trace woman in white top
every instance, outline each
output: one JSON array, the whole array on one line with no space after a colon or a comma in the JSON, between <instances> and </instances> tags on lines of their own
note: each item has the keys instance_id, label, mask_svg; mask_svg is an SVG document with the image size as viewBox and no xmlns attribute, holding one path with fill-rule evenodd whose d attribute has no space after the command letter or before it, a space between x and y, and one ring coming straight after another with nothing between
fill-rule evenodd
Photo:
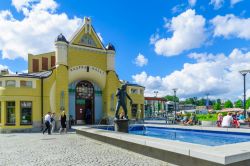
<instances>
[{"instance_id":1,"label":"woman in white top","mask_svg":"<svg viewBox=\"0 0 250 166\"><path fill-rule=\"evenodd\" d=\"M232 115L229 111L227 115L228 116L223 117L222 123L221 126L224 127L231 127L231 126L233 122L233 117L230 115Z\"/></svg>"}]
</instances>

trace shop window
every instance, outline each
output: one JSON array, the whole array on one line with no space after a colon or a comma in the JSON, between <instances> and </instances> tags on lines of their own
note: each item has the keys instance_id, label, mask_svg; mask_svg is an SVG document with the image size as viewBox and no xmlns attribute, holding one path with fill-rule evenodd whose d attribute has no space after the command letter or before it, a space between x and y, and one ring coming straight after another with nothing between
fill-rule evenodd
<instances>
[{"instance_id":1,"label":"shop window","mask_svg":"<svg viewBox=\"0 0 250 166\"><path fill-rule=\"evenodd\" d=\"M23 125L32 124L32 102L30 101L21 101L20 104L21 111L20 116L20 124Z\"/></svg>"},{"instance_id":2,"label":"shop window","mask_svg":"<svg viewBox=\"0 0 250 166\"><path fill-rule=\"evenodd\" d=\"M48 58L42 57L42 70L48 70Z\"/></svg>"},{"instance_id":3,"label":"shop window","mask_svg":"<svg viewBox=\"0 0 250 166\"><path fill-rule=\"evenodd\" d=\"M39 60L37 59L32 59L33 71L34 72L38 72L39 70Z\"/></svg>"},{"instance_id":4,"label":"shop window","mask_svg":"<svg viewBox=\"0 0 250 166\"><path fill-rule=\"evenodd\" d=\"M15 120L16 122L15 117L15 102L13 101L9 102L6 102L6 106L7 114L5 115L7 115L6 119L6 123L8 124L15 125Z\"/></svg>"},{"instance_id":5,"label":"shop window","mask_svg":"<svg viewBox=\"0 0 250 166\"><path fill-rule=\"evenodd\" d=\"M20 82L20 86L23 87L33 88L32 87L32 81L28 81L22 80Z\"/></svg>"},{"instance_id":6,"label":"shop window","mask_svg":"<svg viewBox=\"0 0 250 166\"><path fill-rule=\"evenodd\" d=\"M133 88L131 90L131 94L137 94L138 90Z\"/></svg>"},{"instance_id":7,"label":"shop window","mask_svg":"<svg viewBox=\"0 0 250 166\"><path fill-rule=\"evenodd\" d=\"M16 85L16 81L14 80L6 80L6 87L15 87Z\"/></svg>"},{"instance_id":8,"label":"shop window","mask_svg":"<svg viewBox=\"0 0 250 166\"><path fill-rule=\"evenodd\" d=\"M51 67L54 67L55 65L55 56L51 56Z\"/></svg>"}]
</instances>

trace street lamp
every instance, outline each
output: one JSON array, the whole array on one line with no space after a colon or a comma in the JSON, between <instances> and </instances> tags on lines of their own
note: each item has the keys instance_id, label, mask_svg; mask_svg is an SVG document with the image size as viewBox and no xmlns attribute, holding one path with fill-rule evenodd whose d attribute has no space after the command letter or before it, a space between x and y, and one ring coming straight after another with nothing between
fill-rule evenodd
<instances>
[{"instance_id":1,"label":"street lamp","mask_svg":"<svg viewBox=\"0 0 250 166\"><path fill-rule=\"evenodd\" d=\"M155 97L157 97L158 91L154 91L155 95Z\"/></svg>"},{"instance_id":2,"label":"street lamp","mask_svg":"<svg viewBox=\"0 0 250 166\"><path fill-rule=\"evenodd\" d=\"M246 76L248 72L249 74L250 70L240 70L242 71L238 71L243 75L243 79L244 93L243 97L244 95L243 103L244 113L245 119L247 117L246 108L246 82L245 84L246 80Z\"/></svg>"},{"instance_id":3,"label":"street lamp","mask_svg":"<svg viewBox=\"0 0 250 166\"><path fill-rule=\"evenodd\" d=\"M176 93L178 89L176 88L172 89L174 92L174 105L175 117L175 121L176 119Z\"/></svg>"}]
</instances>

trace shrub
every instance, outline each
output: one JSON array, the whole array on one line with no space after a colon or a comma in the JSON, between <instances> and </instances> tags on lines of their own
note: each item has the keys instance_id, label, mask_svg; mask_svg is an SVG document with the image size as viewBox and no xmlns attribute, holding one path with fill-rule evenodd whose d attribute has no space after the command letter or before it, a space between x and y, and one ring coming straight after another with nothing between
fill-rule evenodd
<instances>
[{"instance_id":1,"label":"shrub","mask_svg":"<svg viewBox=\"0 0 250 166\"><path fill-rule=\"evenodd\" d=\"M219 114L200 114L196 115L196 116L199 122L200 121L217 121L217 115Z\"/></svg>"}]
</instances>

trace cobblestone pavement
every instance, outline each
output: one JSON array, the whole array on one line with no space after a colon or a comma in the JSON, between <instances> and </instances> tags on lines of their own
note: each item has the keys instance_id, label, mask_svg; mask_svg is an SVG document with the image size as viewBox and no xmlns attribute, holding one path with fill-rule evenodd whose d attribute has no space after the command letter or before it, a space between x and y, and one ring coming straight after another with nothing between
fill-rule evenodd
<instances>
[{"instance_id":1,"label":"cobblestone pavement","mask_svg":"<svg viewBox=\"0 0 250 166\"><path fill-rule=\"evenodd\" d=\"M132 165L133 166L139 165L146 166L159 166L168 165L167 163L148 157L129 151L82 136L76 134L72 132L72 133L65 134L61 135L57 134L53 135L44 135L40 133L22 133L0 134L0 166L33 166L42 165L51 166L49 165L56 166L58 165L63 166L70 166L68 165L80 166L84 165L89 166L114 166L118 165L120 166L124 165L128 166Z\"/></svg>"}]
</instances>

